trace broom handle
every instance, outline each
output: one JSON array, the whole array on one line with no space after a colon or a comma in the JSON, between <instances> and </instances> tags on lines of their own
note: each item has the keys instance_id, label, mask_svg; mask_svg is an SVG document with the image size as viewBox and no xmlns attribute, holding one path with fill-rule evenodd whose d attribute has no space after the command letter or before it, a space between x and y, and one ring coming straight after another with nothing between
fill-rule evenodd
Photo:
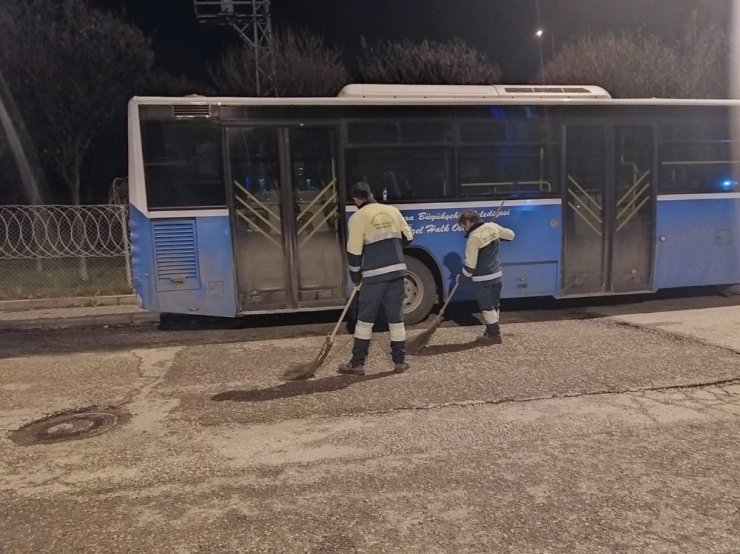
<instances>
[{"instance_id":1,"label":"broom handle","mask_svg":"<svg viewBox=\"0 0 740 554\"><path fill-rule=\"evenodd\" d=\"M357 293L361 289L361 284L355 286L344 308L342 313L335 326L332 332L329 336L329 340L333 342L333 340L353 301Z\"/></svg>"},{"instance_id":2,"label":"broom handle","mask_svg":"<svg viewBox=\"0 0 740 554\"><path fill-rule=\"evenodd\" d=\"M498 218L501 212L506 200L504 199L503 198L499 206L495 215L494 216L494 220Z\"/></svg>"},{"instance_id":3,"label":"broom handle","mask_svg":"<svg viewBox=\"0 0 740 554\"><path fill-rule=\"evenodd\" d=\"M445 310L454 295L460 284L460 280L458 279L450 292L437 317L442 318Z\"/></svg>"}]
</instances>

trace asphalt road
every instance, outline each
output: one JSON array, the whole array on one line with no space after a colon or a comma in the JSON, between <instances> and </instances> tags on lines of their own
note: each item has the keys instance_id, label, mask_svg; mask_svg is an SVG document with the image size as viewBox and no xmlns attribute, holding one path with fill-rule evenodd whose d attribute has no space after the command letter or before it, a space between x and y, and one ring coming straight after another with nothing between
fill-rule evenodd
<instances>
[{"instance_id":1,"label":"asphalt road","mask_svg":"<svg viewBox=\"0 0 740 554\"><path fill-rule=\"evenodd\" d=\"M148 327L2 333L0 354L0 552L584 552L740 552L740 358L733 350L600 317L601 308L575 305L504 312L504 345L481 348L471 343L480 329L451 322L437 332L430 347L414 359L407 375L391 374L386 334L376 334L366 377L338 376L333 368L348 357L352 338L342 335L315 380L284 384L281 372L316 353L331 320L235 329L164 332ZM119 407L131 417L106 433L80 440L21 446L11 440L18 428L48 414L95 405ZM604 306L603 311L674 311L677 320L688 307L737 304L734 300L707 297Z\"/></svg>"}]
</instances>

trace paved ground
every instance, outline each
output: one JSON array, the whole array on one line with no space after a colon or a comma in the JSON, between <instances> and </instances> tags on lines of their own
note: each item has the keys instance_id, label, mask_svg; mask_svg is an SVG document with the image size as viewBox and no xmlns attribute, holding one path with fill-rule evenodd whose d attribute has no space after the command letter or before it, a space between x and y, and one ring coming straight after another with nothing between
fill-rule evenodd
<instances>
[{"instance_id":1,"label":"paved ground","mask_svg":"<svg viewBox=\"0 0 740 554\"><path fill-rule=\"evenodd\" d=\"M137 306L128 304L129 305L75 306L69 306L54 308L42 308L7 310L0 311L0 330L21 329L67 328L83 325L115 325L139 323L140 324L158 321L158 319L154 314L144 311Z\"/></svg>"},{"instance_id":2,"label":"paved ground","mask_svg":"<svg viewBox=\"0 0 740 554\"><path fill-rule=\"evenodd\" d=\"M328 322L313 323L305 328L163 332L149 328L5 332L0 338L0 552L663 552L740 552L740 361L730 333L713 333L711 328L737 329L740 314L731 301L701 300L508 314L504 345L477 349L470 342L478 329L452 326L442 328L408 374L393 375L384 351L387 335L377 334L368 376L357 378L334 375L332 367L349 355L350 337L340 336L327 364L313 381L284 384L281 372L316 352ZM91 405L121 405L133 415L130 421L105 434L83 440L22 447L10 441L8 433L48 413ZM705 325L690 325L701 306L714 305L714 313L701 312Z\"/></svg>"}]
</instances>

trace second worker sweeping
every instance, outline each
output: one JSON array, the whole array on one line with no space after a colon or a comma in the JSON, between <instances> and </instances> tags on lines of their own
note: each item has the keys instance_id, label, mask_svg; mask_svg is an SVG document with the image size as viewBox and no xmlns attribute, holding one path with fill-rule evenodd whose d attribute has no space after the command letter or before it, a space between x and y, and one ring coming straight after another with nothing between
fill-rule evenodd
<instances>
[{"instance_id":1,"label":"second worker sweeping","mask_svg":"<svg viewBox=\"0 0 740 554\"><path fill-rule=\"evenodd\" d=\"M502 285L502 271L499 258L500 240L513 240L515 235L513 231L492 222L482 222L477 211L465 211L459 216L458 223L467 236L464 265L461 275L457 278L468 278L472 279L476 297L486 325L485 333L477 341L486 344L498 344L502 342L499 323L500 300Z\"/></svg>"},{"instance_id":2,"label":"second worker sweeping","mask_svg":"<svg viewBox=\"0 0 740 554\"><path fill-rule=\"evenodd\" d=\"M352 197L359 210L349 218L347 247L350 276L355 285L362 283L358 304L358 312L351 361L340 366L338 372L348 374L363 375L374 323L380 309L384 309L388 321L391 341L391 353L395 372L399 373L409 369L405 359L405 329L403 321L403 306L405 295L405 278L407 271L402 248L412 241L412 232L401 212L396 207L376 203L368 184L361 182L353 186Z\"/></svg>"}]
</instances>

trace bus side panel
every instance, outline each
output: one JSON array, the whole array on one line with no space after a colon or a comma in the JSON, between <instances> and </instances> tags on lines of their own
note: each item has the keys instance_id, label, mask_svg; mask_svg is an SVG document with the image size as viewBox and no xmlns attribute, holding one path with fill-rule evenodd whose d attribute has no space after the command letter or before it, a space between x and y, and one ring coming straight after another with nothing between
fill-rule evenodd
<instances>
[{"instance_id":1,"label":"bus side panel","mask_svg":"<svg viewBox=\"0 0 740 554\"><path fill-rule=\"evenodd\" d=\"M524 202L504 208L496 221L503 226L513 229L516 236L513 242L501 241L501 259L504 276L503 280L502 297L507 298L531 296L558 296L560 288L561 228L561 207L559 203L541 204ZM459 213L467 209L475 209L481 214L484 221L491 221L497 210L497 202L482 206L477 202L469 207L461 207L418 209L405 209L399 206L414 232L414 245L423 247L433 255L442 269L442 279L446 296L460 272L464 261L465 235L456 224ZM466 282L456 295L456 300L470 300L474 298L472 286Z\"/></svg>"},{"instance_id":2,"label":"bus side panel","mask_svg":"<svg viewBox=\"0 0 740 554\"><path fill-rule=\"evenodd\" d=\"M132 264L135 288L141 307L155 312L230 317L237 315L237 303L234 276L233 253L228 216L220 217L186 217L174 219L149 219L132 207L131 219L132 237Z\"/></svg>"},{"instance_id":3,"label":"bus side panel","mask_svg":"<svg viewBox=\"0 0 740 554\"><path fill-rule=\"evenodd\" d=\"M155 294L153 286L153 262L151 229L149 219L134 206L129 204L129 223L131 247L131 262L133 286L140 307L154 312Z\"/></svg>"},{"instance_id":4,"label":"bus side panel","mask_svg":"<svg viewBox=\"0 0 740 554\"><path fill-rule=\"evenodd\" d=\"M740 198L716 199L659 200L657 211L657 231L655 281L655 289L676 287L732 284L740 282L740 269L738 245Z\"/></svg>"}]
</instances>

